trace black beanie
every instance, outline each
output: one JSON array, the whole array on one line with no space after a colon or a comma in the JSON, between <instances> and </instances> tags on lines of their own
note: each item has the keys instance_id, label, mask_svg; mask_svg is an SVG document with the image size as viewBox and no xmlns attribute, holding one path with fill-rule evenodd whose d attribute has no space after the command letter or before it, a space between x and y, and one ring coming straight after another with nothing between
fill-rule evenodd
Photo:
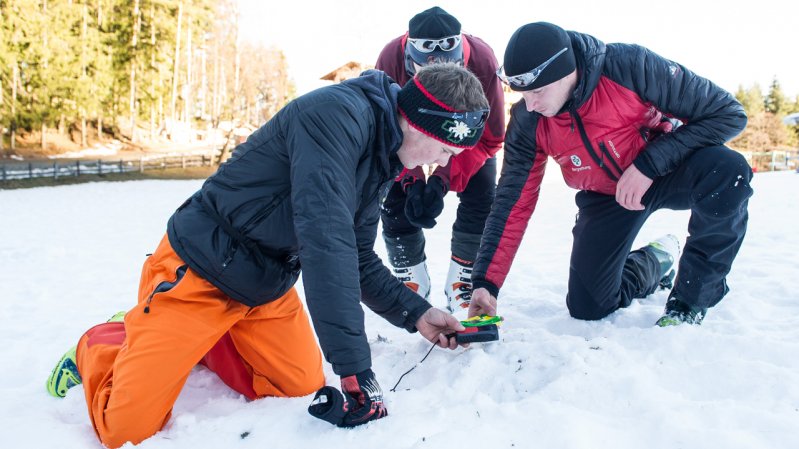
<instances>
[{"instance_id":1,"label":"black beanie","mask_svg":"<svg viewBox=\"0 0 799 449\"><path fill-rule=\"evenodd\" d=\"M409 38L424 38L435 39L461 34L461 25L459 21L440 7L436 6L415 15L409 22Z\"/></svg>"},{"instance_id":2,"label":"black beanie","mask_svg":"<svg viewBox=\"0 0 799 449\"><path fill-rule=\"evenodd\" d=\"M526 73L538 67L566 47L566 52L555 58L530 85L522 87L511 86L512 90L523 91L535 89L559 80L574 71L576 67L575 57L570 38L566 31L557 25L545 22L538 22L525 25L516 30L509 40L504 56L504 71L506 76L512 76Z\"/></svg>"},{"instance_id":3,"label":"black beanie","mask_svg":"<svg viewBox=\"0 0 799 449\"><path fill-rule=\"evenodd\" d=\"M459 21L440 7L435 6L419 13L409 20L408 39L438 39L461 34L461 25ZM462 43L450 51L444 51L439 48L430 53L421 53L412 46L408 44L405 49L415 63L422 65L435 61L462 61L463 57Z\"/></svg>"},{"instance_id":4,"label":"black beanie","mask_svg":"<svg viewBox=\"0 0 799 449\"><path fill-rule=\"evenodd\" d=\"M442 102L431 93L414 77L408 81L398 94L397 100L399 112L408 121L409 125L428 136L450 146L469 149L476 145L483 133L483 126L476 128L471 128L463 121L457 119L421 112L420 108L438 112L456 112L454 108Z\"/></svg>"}]
</instances>

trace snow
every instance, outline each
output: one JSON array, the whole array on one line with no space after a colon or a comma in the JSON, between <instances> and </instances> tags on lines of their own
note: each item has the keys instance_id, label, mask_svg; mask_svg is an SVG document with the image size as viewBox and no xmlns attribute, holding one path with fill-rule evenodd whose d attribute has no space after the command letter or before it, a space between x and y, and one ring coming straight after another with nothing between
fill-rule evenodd
<instances>
[{"instance_id":1,"label":"snow","mask_svg":"<svg viewBox=\"0 0 799 449\"><path fill-rule=\"evenodd\" d=\"M500 342L451 351L437 349L402 380L397 392L387 391L428 352L430 344L367 312L367 326L373 353L373 368L384 390L389 417L357 429L341 430L306 414L312 396L288 399L270 398L249 402L223 385L214 374L200 367L193 371L166 428L139 446L145 448L293 447L334 449L355 447L423 448L488 446L494 448L799 448L799 294L796 289L799 207L799 175L790 172L756 174L748 234L728 280L732 291L698 327L653 328L667 294L660 291L596 323L570 319L565 304L571 233L576 207L557 170L549 169L537 209L500 298L499 313L505 316ZM201 185L201 181L137 181L0 191L0 227L6 237L0 243L0 340L3 380L0 386L0 448L100 448L88 419L82 387L74 387L63 400L50 397L43 386L55 362L90 326L134 305L142 261L158 244L170 213ZM438 226L427 233L428 264L432 276L434 305L444 306L443 284L448 268L450 230L458 199L452 194ZM688 212L660 211L651 218L635 242L640 246L669 231L685 241ZM339 385L327 364L328 384ZM379 240L377 251L385 259L385 250Z\"/></svg>"},{"instance_id":2,"label":"snow","mask_svg":"<svg viewBox=\"0 0 799 449\"><path fill-rule=\"evenodd\" d=\"M105 156L112 156L118 154L123 146L121 142L115 139L106 143L97 143L89 148L85 148L81 150L62 153L55 155L49 156L50 159L60 159L81 158Z\"/></svg>"}]
</instances>

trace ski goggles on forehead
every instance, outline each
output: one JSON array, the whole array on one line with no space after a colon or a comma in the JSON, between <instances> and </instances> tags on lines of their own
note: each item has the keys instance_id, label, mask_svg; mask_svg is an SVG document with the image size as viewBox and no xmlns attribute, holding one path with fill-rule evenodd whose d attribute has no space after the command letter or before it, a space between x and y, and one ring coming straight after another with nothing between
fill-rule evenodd
<instances>
[{"instance_id":1,"label":"ski goggles on forehead","mask_svg":"<svg viewBox=\"0 0 799 449\"><path fill-rule=\"evenodd\" d=\"M461 35L455 35L453 36L446 37L439 39L433 39L417 38L413 39L409 38L408 41L416 50L422 53L432 53L437 47L444 51L451 51L456 48L461 44Z\"/></svg>"},{"instance_id":2,"label":"ski goggles on forehead","mask_svg":"<svg viewBox=\"0 0 799 449\"><path fill-rule=\"evenodd\" d=\"M496 74L500 79L503 82L513 87L521 88L531 85L541 74L557 57L566 52L569 48L565 47L537 67L527 72L520 74L511 76L507 76L504 71L504 65L497 70Z\"/></svg>"},{"instance_id":3,"label":"ski goggles on forehead","mask_svg":"<svg viewBox=\"0 0 799 449\"><path fill-rule=\"evenodd\" d=\"M424 108L418 108L418 112L425 114L447 118L460 121L466 124L471 129L478 129L484 127L490 111L489 109L482 109L474 111L460 112L455 112L437 111Z\"/></svg>"}]
</instances>

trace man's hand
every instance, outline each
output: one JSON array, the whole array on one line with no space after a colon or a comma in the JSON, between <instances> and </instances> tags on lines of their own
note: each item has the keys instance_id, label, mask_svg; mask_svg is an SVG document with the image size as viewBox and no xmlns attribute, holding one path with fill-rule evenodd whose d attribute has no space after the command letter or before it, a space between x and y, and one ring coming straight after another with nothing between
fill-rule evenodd
<instances>
[{"instance_id":1,"label":"man's hand","mask_svg":"<svg viewBox=\"0 0 799 449\"><path fill-rule=\"evenodd\" d=\"M489 293L487 289L483 288L478 288L473 291L469 308L468 315L469 318L485 314L486 315L495 316L497 309L497 299Z\"/></svg>"},{"instance_id":2,"label":"man's hand","mask_svg":"<svg viewBox=\"0 0 799 449\"><path fill-rule=\"evenodd\" d=\"M446 336L466 329L457 318L437 308L430 308L418 319L415 325L420 334L425 338L443 348L455 349L458 345L456 338Z\"/></svg>"},{"instance_id":3,"label":"man's hand","mask_svg":"<svg viewBox=\"0 0 799 449\"><path fill-rule=\"evenodd\" d=\"M384 403L382 390L377 382L374 374L370 368L357 374L341 377L341 385L343 393L331 386L325 386L318 390L312 403L308 408L308 412L313 416L340 427L349 428L358 426L387 416L387 411Z\"/></svg>"},{"instance_id":4,"label":"man's hand","mask_svg":"<svg viewBox=\"0 0 799 449\"><path fill-rule=\"evenodd\" d=\"M340 427L354 427L387 416L387 411L383 401L383 393L371 369L369 369L355 375L341 377L341 381L342 391L348 402L348 411L344 416Z\"/></svg>"},{"instance_id":5,"label":"man's hand","mask_svg":"<svg viewBox=\"0 0 799 449\"><path fill-rule=\"evenodd\" d=\"M408 181L403 181L403 188L406 194L406 202L404 211L409 222L416 227L425 228L431 228L435 226L436 222L435 218L439 216L444 207L444 196L448 189L442 178L435 176L430 176L426 183L423 179L409 178Z\"/></svg>"},{"instance_id":6,"label":"man's hand","mask_svg":"<svg viewBox=\"0 0 799 449\"><path fill-rule=\"evenodd\" d=\"M643 210L645 207L641 202L644 195L652 184L653 180L641 173L633 163L625 171L620 178L617 184L616 191L616 201L623 207L629 210Z\"/></svg>"}]
</instances>

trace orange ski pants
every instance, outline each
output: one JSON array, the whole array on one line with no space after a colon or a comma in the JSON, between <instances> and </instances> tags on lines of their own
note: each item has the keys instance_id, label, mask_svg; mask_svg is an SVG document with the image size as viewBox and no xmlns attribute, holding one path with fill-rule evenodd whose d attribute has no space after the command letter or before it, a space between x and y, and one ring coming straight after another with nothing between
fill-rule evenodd
<instances>
[{"instance_id":1,"label":"orange ski pants","mask_svg":"<svg viewBox=\"0 0 799 449\"><path fill-rule=\"evenodd\" d=\"M214 371L228 386L251 399L267 396L287 397L309 395L324 385L321 355L307 316L294 287L277 300L261 306L251 308L230 298L189 268L180 278L178 268L185 265L164 237L155 253L146 259L141 276L138 304L126 314L124 321L100 324L87 331L80 339L77 351L77 365L82 378L91 421L101 442L109 448L116 448L129 441L137 444L159 431L169 420L173 406L193 367L199 363Z\"/></svg>"}]
</instances>

